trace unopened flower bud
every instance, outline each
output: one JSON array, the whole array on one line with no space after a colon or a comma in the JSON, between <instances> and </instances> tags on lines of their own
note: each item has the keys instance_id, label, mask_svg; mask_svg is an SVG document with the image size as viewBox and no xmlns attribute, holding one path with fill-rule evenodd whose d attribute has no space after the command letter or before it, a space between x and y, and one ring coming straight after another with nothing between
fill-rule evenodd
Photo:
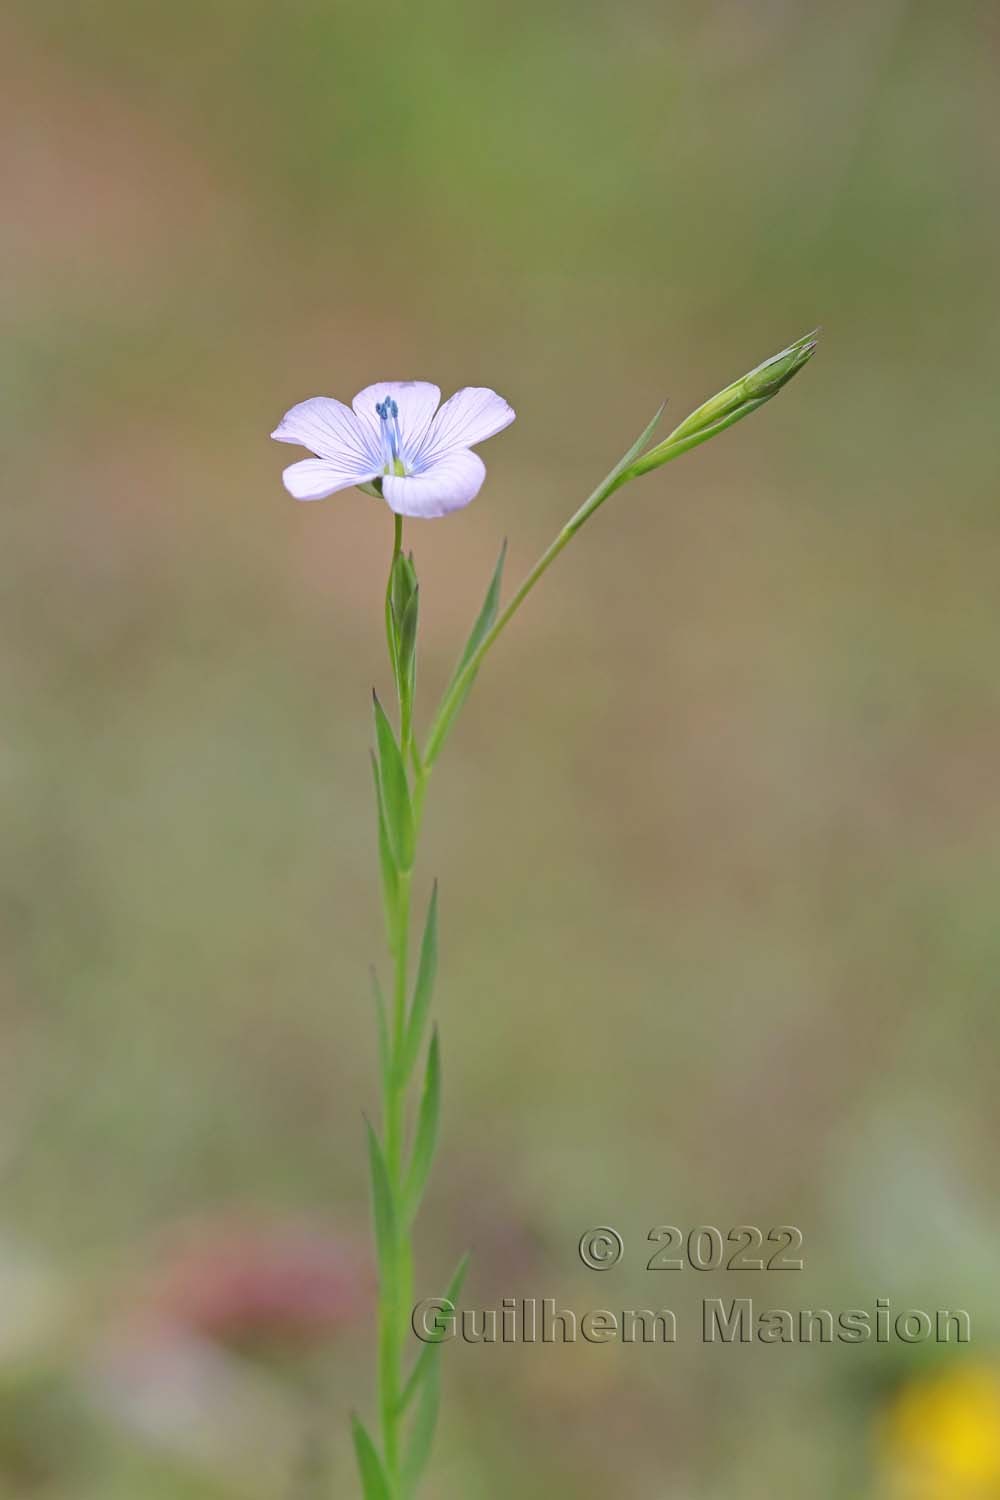
<instances>
[{"instance_id":1,"label":"unopened flower bud","mask_svg":"<svg viewBox=\"0 0 1000 1500\"><path fill-rule=\"evenodd\" d=\"M662 441L636 461L621 477L620 482L645 474L714 436L758 409L775 395L810 359L817 345L816 330L765 361L701 405Z\"/></svg>"},{"instance_id":2,"label":"unopened flower bud","mask_svg":"<svg viewBox=\"0 0 1000 1500\"><path fill-rule=\"evenodd\" d=\"M665 441L669 443L690 436L707 428L724 418L732 416L751 403L760 403L773 397L810 359L817 345L815 330L763 362L698 408L675 429Z\"/></svg>"}]
</instances>

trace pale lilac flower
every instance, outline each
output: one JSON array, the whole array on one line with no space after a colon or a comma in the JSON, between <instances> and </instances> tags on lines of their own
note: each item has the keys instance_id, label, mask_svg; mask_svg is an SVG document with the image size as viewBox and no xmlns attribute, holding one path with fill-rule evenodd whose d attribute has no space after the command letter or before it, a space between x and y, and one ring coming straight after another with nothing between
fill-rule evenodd
<instances>
[{"instance_id":1,"label":"pale lilac flower","mask_svg":"<svg viewBox=\"0 0 1000 1500\"><path fill-rule=\"evenodd\" d=\"M513 422L515 413L504 399L489 388L467 387L456 392L439 409L440 389L431 383L413 382L383 382L366 387L353 399L352 408L329 397L313 397L287 411L271 437L308 448L316 457L299 461L284 470L283 481L289 492L299 500L320 499L349 486L362 486L381 494L396 514L424 518L440 517L466 505L477 495L485 476L485 465L471 448Z\"/></svg>"}]
</instances>

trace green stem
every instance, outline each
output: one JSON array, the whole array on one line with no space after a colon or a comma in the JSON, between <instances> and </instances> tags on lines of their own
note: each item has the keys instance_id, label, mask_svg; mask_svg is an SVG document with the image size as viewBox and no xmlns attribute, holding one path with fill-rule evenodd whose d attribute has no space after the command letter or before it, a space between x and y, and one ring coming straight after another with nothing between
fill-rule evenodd
<instances>
[{"instance_id":1,"label":"green stem","mask_svg":"<svg viewBox=\"0 0 1000 1500\"><path fill-rule=\"evenodd\" d=\"M679 428L653 450L656 456L649 454L613 471L565 524L523 581L513 597L451 685L440 706L426 743L422 762L425 775L429 772L441 749L457 705L468 690L486 655L544 574L588 519L616 490L633 478L659 467L713 437L763 404L764 400L754 400L693 434Z\"/></svg>"},{"instance_id":2,"label":"green stem","mask_svg":"<svg viewBox=\"0 0 1000 1500\"><path fill-rule=\"evenodd\" d=\"M401 626L393 612L393 579L402 549L403 518L395 516L394 539L385 604L386 636L399 705L401 754L413 822L413 839L406 844L416 850L429 776L453 720L484 659L541 578L589 518L621 485L670 461L715 436L764 405L811 357L817 341L809 334L703 404L654 448L647 447L664 408L554 538L451 682L434 719L422 756L412 736L410 689L402 680L410 668L400 655ZM405 1052L408 1017L408 962L412 860L409 869L395 872L389 884L390 944L394 969L391 1017L380 1014L380 1024L387 1035L384 1109L385 1169L393 1214L386 1210L382 1218L394 1220L391 1246L383 1255L379 1291L379 1351L378 1374L385 1471L390 1500L401 1500L400 1426L423 1365L419 1359L407 1383L401 1380L408 1313L412 1296L413 1264L409 1211L404 1212L406 1108ZM495 593L492 585L472 639L495 608ZM405 634L406 655L413 645L408 627ZM493 578L499 580L502 558Z\"/></svg>"},{"instance_id":3,"label":"green stem","mask_svg":"<svg viewBox=\"0 0 1000 1500\"><path fill-rule=\"evenodd\" d=\"M400 1427L403 1415L403 1364L408 1323L407 1314L412 1297L412 1249L410 1231L402 1212L405 1171L406 1090L400 1067L407 1025L408 973L412 871L400 872L391 942L393 977L389 1026L391 1062L383 1107L386 1167L396 1214L396 1237L393 1255L384 1282L379 1285L379 1396L385 1467L395 1500L398 1495L401 1472ZM404 734L404 694L399 672L395 624L392 613L392 582L396 561L402 550L403 518L396 516L386 598L386 631L401 720L401 741ZM411 744L414 760L412 798L414 813L414 846L419 836L426 780L415 748ZM406 745L402 745L405 765Z\"/></svg>"},{"instance_id":4,"label":"green stem","mask_svg":"<svg viewBox=\"0 0 1000 1500\"><path fill-rule=\"evenodd\" d=\"M410 891L410 875L400 876L393 948L394 977L391 1025L391 1049L392 1063L384 1113L386 1165L393 1201L396 1206L396 1242L387 1284L379 1288L382 1355L380 1366L380 1396L386 1469L393 1485L397 1485L399 1473L398 1422L407 1284L410 1255L407 1229L398 1210L402 1200L403 1170L403 1141L405 1125L405 1093L400 1079L398 1063L405 1033L407 986Z\"/></svg>"},{"instance_id":5,"label":"green stem","mask_svg":"<svg viewBox=\"0 0 1000 1500\"><path fill-rule=\"evenodd\" d=\"M468 688L486 654L534 587L574 535L567 524L541 556L452 685L441 705L439 713L425 746L423 761L426 773L432 767L441 748L446 731L456 705Z\"/></svg>"},{"instance_id":6,"label":"green stem","mask_svg":"<svg viewBox=\"0 0 1000 1500\"><path fill-rule=\"evenodd\" d=\"M403 693L401 683L400 700L400 747L405 765L413 750L412 721L412 706L409 701L409 693Z\"/></svg>"},{"instance_id":7,"label":"green stem","mask_svg":"<svg viewBox=\"0 0 1000 1500\"><path fill-rule=\"evenodd\" d=\"M409 876L400 877L391 943L394 974L389 1022L390 1061L383 1105L383 1120L386 1166L394 1204L399 1202L405 1103L398 1075L398 1060L405 1021L409 911ZM404 1232L397 1218L397 1241L391 1263L380 1280L378 1295L379 1354L378 1365L378 1390L386 1471L395 1491L399 1475L398 1412L401 1371L401 1259L399 1244ZM385 626L387 646L397 698L401 695L392 593L395 565L402 548L402 518L394 515L394 537L385 595Z\"/></svg>"}]
</instances>

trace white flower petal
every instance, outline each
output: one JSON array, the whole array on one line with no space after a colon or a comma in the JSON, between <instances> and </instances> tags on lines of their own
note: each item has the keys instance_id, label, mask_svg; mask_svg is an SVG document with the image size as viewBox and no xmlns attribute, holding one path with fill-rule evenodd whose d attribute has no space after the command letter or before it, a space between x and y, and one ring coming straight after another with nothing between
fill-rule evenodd
<instances>
[{"instance_id":1,"label":"white flower petal","mask_svg":"<svg viewBox=\"0 0 1000 1500\"><path fill-rule=\"evenodd\" d=\"M381 420L374 409L388 397L394 399L398 407L403 456L412 456L418 451L426 436L435 412L440 402L440 389L434 384L418 381L404 382L383 382L370 385L356 395L352 403L355 414L372 432L381 452Z\"/></svg>"},{"instance_id":2,"label":"white flower petal","mask_svg":"<svg viewBox=\"0 0 1000 1500\"><path fill-rule=\"evenodd\" d=\"M340 402L328 397L313 397L298 404L287 412L271 436L278 441L300 444L322 458L333 460L342 466L345 472L364 469L380 468L380 446L372 441L371 433L351 409Z\"/></svg>"},{"instance_id":3,"label":"white flower petal","mask_svg":"<svg viewBox=\"0 0 1000 1500\"><path fill-rule=\"evenodd\" d=\"M463 507L476 497L485 477L485 466L478 454L459 449L451 451L437 463L419 473L404 477L386 475L382 481L383 494L392 510L400 515L423 518L438 518Z\"/></svg>"},{"instance_id":4,"label":"white flower petal","mask_svg":"<svg viewBox=\"0 0 1000 1500\"><path fill-rule=\"evenodd\" d=\"M293 497L299 500L319 500L341 489L361 484L372 479L380 472L378 467L370 464L364 471L347 473L341 464L327 459L313 458L300 461L286 468L282 477L286 488Z\"/></svg>"},{"instance_id":5,"label":"white flower petal","mask_svg":"<svg viewBox=\"0 0 1000 1500\"><path fill-rule=\"evenodd\" d=\"M467 387L458 391L447 400L437 413L428 433L424 449L419 455L422 465L433 462L453 448L468 448L499 432L515 419L515 412L503 398L489 388Z\"/></svg>"}]
</instances>

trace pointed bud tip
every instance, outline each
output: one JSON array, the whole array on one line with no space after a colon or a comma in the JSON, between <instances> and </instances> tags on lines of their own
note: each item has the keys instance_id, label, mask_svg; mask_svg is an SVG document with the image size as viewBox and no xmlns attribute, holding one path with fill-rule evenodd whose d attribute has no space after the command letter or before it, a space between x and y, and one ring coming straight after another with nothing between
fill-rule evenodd
<instances>
[{"instance_id":1,"label":"pointed bud tip","mask_svg":"<svg viewBox=\"0 0 1000 1500\"><path fill-rule=\"evenodd\" d=\"M763 362L737 383L743 397L755 400L766 399L776 394L810 359L817 348L819 329L815 329Z\"/></svg>"}]
</instances>

